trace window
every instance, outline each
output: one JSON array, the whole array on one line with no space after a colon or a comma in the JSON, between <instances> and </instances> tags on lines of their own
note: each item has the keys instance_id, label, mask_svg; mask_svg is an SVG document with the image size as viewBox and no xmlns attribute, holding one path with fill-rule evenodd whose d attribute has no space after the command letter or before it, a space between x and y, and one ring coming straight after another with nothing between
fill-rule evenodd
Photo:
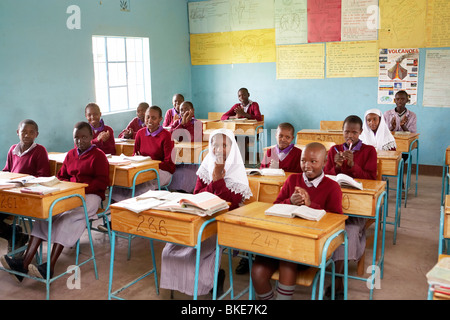
<instances>
[{"instance_id":1,"label":"window","mask_svg":"<svg viewBox=\"0 0 450 320\"><path fill-rule=\"evenodd\" d=\"M149 42L148 38L117 37L101 36L92 36L95 83L96 103L100 106L102 113L107 113L131 110L135 110L140 102L151 102L150 76L149 55Z\"/></svg>"}]
</instances>

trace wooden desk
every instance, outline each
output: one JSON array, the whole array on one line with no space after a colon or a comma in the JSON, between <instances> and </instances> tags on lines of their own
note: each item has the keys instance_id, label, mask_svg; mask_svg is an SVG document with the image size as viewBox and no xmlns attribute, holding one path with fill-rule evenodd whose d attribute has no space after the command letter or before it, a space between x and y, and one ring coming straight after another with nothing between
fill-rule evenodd
<instances>
[{"instance_id":1,"label":"wooden desk","mask_svg":"<svg viewBox=\"0 0 450 320\"><path fill-rule=\"evenodd\" d=\"M133 180L135 175L140 171L148 169L153 169L158 170L160 161L158 160L145 160L147 161L133 162L129 165L117 165L109 164L109 173L110 185L125 187L129 188L133 187ZM48 153L51 171L51 175L57 175L62 165L64 158L65 153L52 152ZM136 180L136 185L148 181L155 179L157 177L155 172L149 171L150 172L145 172L139 175Z\"/></svg>"},{"instance_id":2,"label":"wooden desk","mask_svg":"<svg viewBox=\"0 0 450 320\"><path fill-rule=\"evenodd\" d=\"M428 295L428 300L450 300L450 298L448 295L440 293L434 292L433 287L433 286L429 284ZM444 258L449 258L450 256L450 255L443 254L439 254L438 261L439 261Z\"/></svg>"},{"instance_id":3,"label":"wooden desk","mask_svg":"<svg viewBox=\"0 0 450 320\"><path fill-rule=\"evenodd\" d=\"M405 152L405 153L409 152L409 149L411 144L414 140L419 138L419 133L401 132L393 132L393 135L395 139L397 147L396 148L397 151ZM413 150L417 148L417 143L416 143L412 146L411 150Z\"/></svg>"},{"instance_id":4,"label":"wooden desk","mask_svg":"<svg viewBox=\"0 0 450 320\"><path fill-rule=\"evenodd\" d=\"M319 222L296 218L292 219L265 215L265 210L273 205L269 203L254 202L216 217L217 224L218 246L216 250L216 272L218 268L220 246L231 248L249 253L249 259L251 259L251 254L254 253L317 267L321 270L319 298L322 297L326 262L337 247L341 245L346 237L344 232L347 216L331 213L327 213ZM253 298L253 289L250 276L249 297ZM213 299L215 298L216 288L214 288ZM347 282L345 277L344 283L346 287ZM330 243L326 242L330 237Z\"/></svg>"},{"instance_id":5,"label":"wooden desk","mask_svg":"<svg viewBox=\"0 0 450 320\"><path fill-rule=\"evenodd\" d=\"M343 213L348 214L352 214L360 216L375 217L376 213L377 201L382 192L384 192L386 188L386 182L377 180L355 179L357 181L362 182L363 186L363 190L354 189L346 188L342 187L343 198L342 203Z\"/></svg>"},{"instance_id":6,"label":"wooden desk","mask_svg":"<svg viewBox=\"0 0 450 320\"><path fill-rule=\"evenodd\" d=\"M402 151L377 151L377 163L379 164L378 169L379 167L378 173L377 171L378 180L381 180L381 175L394 176L398 176L398 165L402 157Z\"/></svg>"},{"instance_id":7,"label":"wooden desk","mask_svg":"<svg viewBox=\"0 0 450 320\"><path fill-rule=\"evenodd\" d=\"M235 135L253 136L257 133L263 132L262 126L264 125L264 121L236 120L231 121L212 121L204 123L203 136L204 141L209 141L209 135L213 130L220 129L224 128L233 131Z\"/></svg>"},{"instance_id":8,"label":"wooden desk","mask_svg":"<svg viewBox=\"0 0 450 320\"><path fill-rule=\"evenodd\" d=\"M216 122L220 120L220 116L219 119L196 119L202 122L202 128L204 132L207 128L207 123L210 122Z\"/></svg>"},{"instance_id":9,"label":"wooden desk","mask_svg":"<svg viewBox=\"0 0 450 320\"><path fill-rule=\"evenodd\" d=\"M20 188L13 188L0 190L0 211L15 215L17 215L39 219L48 219L51 204L57 199L73 195L81 195L84 199L86 184L61 181L61 182L54 186L61 189L50 194L42 195L24 193L20 192ZM53 208L52 213L53 216L82 205L82 199L75 197L57 203ZM9 179L21 176L19 174L2 172L0 178L5 179Z\"/></svg>"},{"instance_id":10,"label":"wooden desk","mask_svg":"<svg viewBox=\"0 0 450 320\"><path fill-rule=\"evenodd\" d=\"M273 203L276 199L283 185L286 180L292 173L286 171L285 176L270 176L252 175L248 176L249 185L253 195L245 201L245 205L246 204L257 201L262 202Z\"/></svg>"},{"instance_id":11,"label":"wooden desk","mask_svg":"<svg viewBox=\"0 0 450 320\"><path fill-rule=\"evenodd\" d=\"M200 153L208 148L208 141L203 141L201 142L187 142L175 143L174 148L176 154L175 163L198 164L199 160ZM202 161L207 153L206 151L202 155Z\"/></svg>"},{"instance_id":12,"label":"wooden desk","mask_svg":"<svg viewBox=\"0 0 450 320\"><path fill-rule=\"evenodd\" d=\"M155 284L157 292L159 292L153 244L154 239L196 248L196 264L195 279L198 279L201 249L201 242L206 239L217 233L217 225L214 218L225 212L225 211L216 214L212 216L204 217L190 214L156 210L152 209L137 214L120 206L120 203L111 205L111 217L112 227L110 273L108 291L108 298L122 299L116 295L126 288L142 279L150 274L154 274ZM150 271L146 273L129 284L113 292L112 287L114 263L115 239L117 232L143 237L151 239L151 248L153 267ZM194 299L197 299L198 284L196 280L194 288Z\"/></svg>"},{"instance_id":13,"label":"wooden desk","mask_svg":"<svg viewBox=\"0 0 450 320\"><path fill-rule=\"evenodd\" d=\"M29 218L43 220L48 222L47 253L51 253L52 239L52 217L66 211L83 205L85 209L85 216L89 237L91 253L91 257L78 264L78 246L77 249L77 266L80 266L90 261L94 262L94 270L96 279L98 279L98 275L89 223L89 220L85 205L85 188L87 184L62 181L54 186L61 189L45 195L39 195L20 192L20 188L4 189L0 191L0 211L6 213ZM30 276L30 275L10 270L0 267L1 270L37 280L46 283L46 298L49 299L49 295L50 283L59 278L63 275L73 271L73 268L69 268L64 272L51 278L50 277L49 269L47 269L47 278L43 279ZM0 176L2 178L9 179L18 177L18 174L2 172ZM49 268L51 255L47 254L47 265ZM16 254L14 247L10 254Z\"/></svg>"},{"instance_id":14,"label":"wooden desk","mask_svg":"<svg viewBox=\"0 0 450 320\"><path fill-rule=\"evenodd\" d=\"M115 141L116 155L120 155L123 154L126 156L132 156L134 153L134 146L135 140L133 139L122 139L116 138Z\"/></svg>"},{"instance_id":15,"label":"wooden desk","mask_svg":"<svg viewBox=\"0 0 450 320\"><path fill-rule=\"evenodd\" d=\"M302 141L334 142L336 144L341 144L345 142L343 135L343 130L330 130L308 129L304 129L297 132L296 144L302 144Z\"/></svg>"}]
</instances>

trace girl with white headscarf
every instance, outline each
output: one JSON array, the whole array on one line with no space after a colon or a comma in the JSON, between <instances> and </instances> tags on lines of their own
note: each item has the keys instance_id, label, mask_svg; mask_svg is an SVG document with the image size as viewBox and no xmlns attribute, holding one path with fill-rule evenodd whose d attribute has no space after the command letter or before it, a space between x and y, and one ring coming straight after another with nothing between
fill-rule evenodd
<instances>
[{"instance_id":1,"label":"girl with white headscarf","mask_svg":"<svg viewBox=\"0 0 450 320\"><path fill-rule=\"evenodd\" d=\"M243 161L232 131L225 129L220 129L212 132L209 139L208 153L197 172L197 181L194 194L206 191L216 195L230 203L230 210L236 208L246 199L252 196ZM188 295L194 295L194 285L196 248L167 243L162 252L160 288L180 291ZM214 279L216 236L212 236L202 242L200 260L198 287L198 295L204 295L209 293L213 287Z\"/></svg>"},{"instance_id":2,"label":"girl with white headscarf","mask_svg":"<svg viewBox=\"0 0 450 320\"><path fill-rule=\"evenodd\" d=\"M370 145L374 146L377 150L396 150L396 144L395 139L390 131L380 110L378 109L370 109L365 112L363 124L363 130L360 138L364 144Z\"/></svg>"}]
</instances>

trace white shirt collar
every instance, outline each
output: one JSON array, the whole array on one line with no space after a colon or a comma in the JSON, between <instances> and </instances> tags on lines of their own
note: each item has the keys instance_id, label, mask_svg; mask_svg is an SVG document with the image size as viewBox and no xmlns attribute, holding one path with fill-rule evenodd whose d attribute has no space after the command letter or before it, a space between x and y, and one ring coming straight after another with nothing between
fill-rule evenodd
<instances>
[{"instance_id":1,"label":"white shirt collar","mask_svg":"<svg viewBox=\"0 0 450 320\"><path fill-rule=\"evenodd\" d=\"M305 173L302 173L302 176L304 181L308 188L309 187L313 187L317 188L319 184L320 184L323 179L325 175L323 171L321 172L323 173L316 178L310 181L306 176Z\"/></svg>"},{"instance_id":2,"label":"white shirt collar","mask_svg":"<svg viewBox=\"0 0 450 320\"><path fill-rule=\"evenodd\" d=\"M20 143L17 144L13 151L13 154L20 157L26 154L36 147L37 144L34 141L33 143L26 151L22 152L21 150Z\"/></svg>"}]
</instances>

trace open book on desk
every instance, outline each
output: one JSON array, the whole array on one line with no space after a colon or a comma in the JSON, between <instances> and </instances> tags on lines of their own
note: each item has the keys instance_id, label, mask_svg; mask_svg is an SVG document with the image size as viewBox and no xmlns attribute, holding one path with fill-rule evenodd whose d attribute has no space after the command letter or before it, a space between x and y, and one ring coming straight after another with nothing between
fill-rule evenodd
<instances>
[{"instance_id":1,"label":"open book on desk","mask_svg":"<svg viewBox=\"0 0 450 320\"><path fill-rule=\"evenodd\" d=\"M48 187L54 186L54 185L59 183L60 182L57 178L56 176L46 177L35 177L31 175L27 175L29 176L25 176L17 178L6 180L2 179L0 182L0 189L7 189L9 184L10 186L9 188L29 186L40 185Z\"/></svg>"},{"instance_id":2,"label":"open book on desk","mask_svg":"<svg viewBox=\"0 0 450 320\"><path fill-rule=\"evenodd\" d=\"M358 190L363 190L363 185L362 183L355 180L351 177L345 174L339 173L341 174L335 175L337 176L331 175L325 175L329 178L335 181L342 187L360 189Z\"/></svg>"},{"instance_id":3,"label":"open book on desk","mask_svg":"<svg viewBox=\"0 0 450 320\"><path fill-rule=\"evenodd\" d=\"M168 210L176 212L180 212L194 214L201 216L209 216L222 210L230 208L227 202L219 197L211 193L207 192L202 192L194 195L192 194L186 194L178 200L169 201L155 208L159 210Z\"/></svg>"},{"instance_id":4,"label":"open book on desk","mask_svg":"<svg viewBox=\"0 0 450 320\"><path fill-rule=\"evenodd\" d=\"M61 190L58 188L54 187L50 187L42 185L32 185L34 186L25 187L21 188L20 191L22 193L27 193L41 195L49 194Z\"/></svg>"},{"instance_id":5,"label":"open book on desk","mask_svg":"<svg viewBox=\"0 0 450 320\"><path fill-rule=\"evenodd\" d=\"M268 208L265 212L266 215L277 216L282 217L293 218L296 216L305 219L309 220L318 221L326 214L326 210L315 209L308 207L304 205L300 206L289 204L274 204L272 207Z\"/></svg>"},{"instance_id":6,"label":"open book on desk","mask_svg":"<svg viewBox=\"0 0 450 320\"><path fill-rule=\"evenodd\" d=\"M136 197L138 199L136 200L156 199L168 201L178 201L181 199L191 195L189 194L178 192L172 192L164 190L150 190Z\"/></svg>"},{"instance_id":7,"label":"open book on desk","mask_svg":"<svg viewBox=\"0 0 450 320\"><path fill-rule=\"evenodd\" d=\"M256 168L247 168L246 170L246 174L249 175L254 175L273 176L285 176L285 173L283 169L267 168L258 169Z\"/></svg>"}]
</instances>

